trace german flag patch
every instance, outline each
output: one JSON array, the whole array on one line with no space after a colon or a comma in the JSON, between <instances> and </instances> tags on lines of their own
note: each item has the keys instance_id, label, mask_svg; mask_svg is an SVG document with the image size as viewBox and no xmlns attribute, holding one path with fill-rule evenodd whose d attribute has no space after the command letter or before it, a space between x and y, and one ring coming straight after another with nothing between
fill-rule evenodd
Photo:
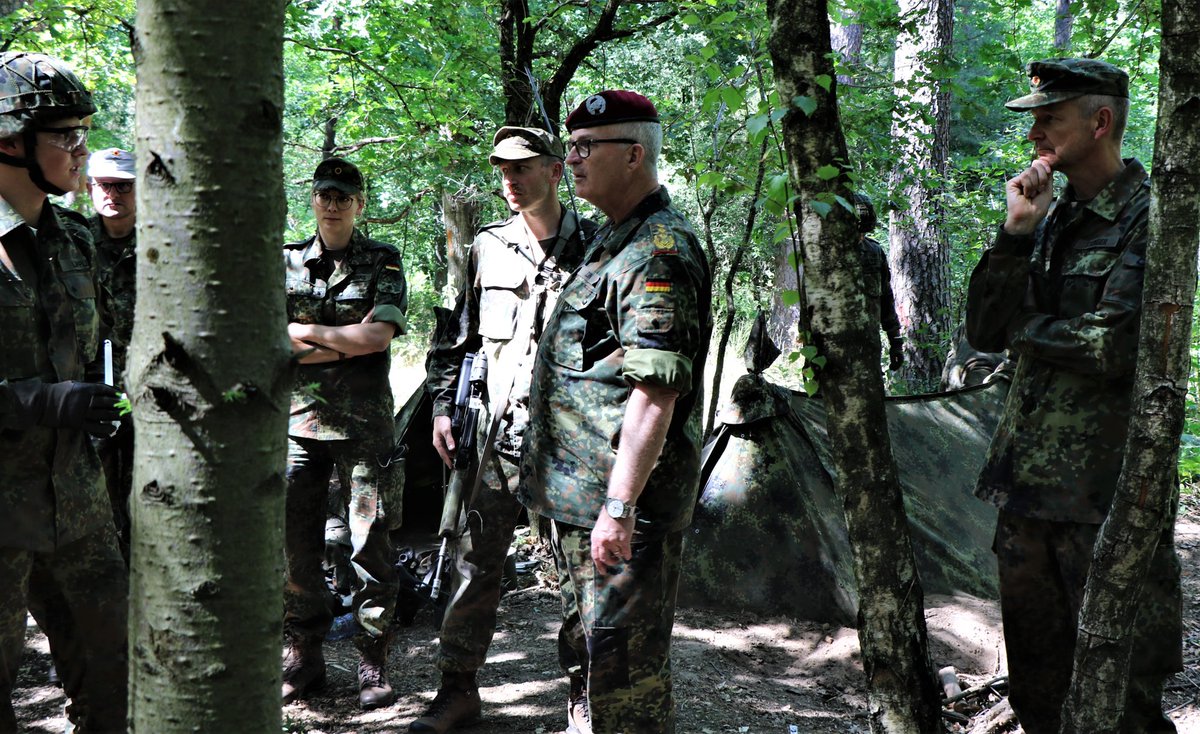
<instances>
[{"instance_id":1,"label":"german flag patch","mask_svg":"<svg viewBox=\"0 0 1200 734\"><path fill-rule=\"evenodd\" d=\"M645 291L648 293L670 293L672 290L672 282L665 280L647 280L645 286Z\"/></svg>"}]
</instances>

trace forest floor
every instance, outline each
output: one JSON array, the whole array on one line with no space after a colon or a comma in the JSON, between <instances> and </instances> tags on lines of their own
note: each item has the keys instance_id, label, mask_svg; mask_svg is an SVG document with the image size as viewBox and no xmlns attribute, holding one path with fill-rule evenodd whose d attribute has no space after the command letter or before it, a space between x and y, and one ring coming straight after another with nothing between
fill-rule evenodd
<instances>
[{"instance_id":1,"label":"forest floor","mask_svg":"<svg viewBox=\"0 0 1200 734\"><path fill-rule=\"evenodd\" d=\"M672 657L680 734L811 734L868 732L867 705L857 634L853 629L799 620L681 608L676 619ZM486 667L479 675L485 720L467 731L483 734L552 734L565 726L566 681L558 673L555 648L559 604L557 593L539 584L540 573L521 577L527 587L507 594L501 604L497 631ZM358 710L355 680L356 653L349 639L327 643L328 685L318 696L284 708L285 731L313 734L357 734L404 731L435 696L439 678L432 661L438 639L428 610L397 635L391 658L392 682L400 696L394 705L370 713ZM929 597L926 605L932 659L937 667L954 665L965 688L994 680L1005 671L997 603L968 597ZM1181 734L1200 734L1200 514L1194 506L1178 525L1177 544L1183 563L1186 670L1170 683L1165 703ZM23 732L62 732L64 727L62 691L45 683L49 657L45 639L31 622L15 703ZM1003 710L998 694L967 700L958 723L947 721L951 732L1014 732L1017 725L999 726L985 722Z\"/></svg>"}]
</instances>

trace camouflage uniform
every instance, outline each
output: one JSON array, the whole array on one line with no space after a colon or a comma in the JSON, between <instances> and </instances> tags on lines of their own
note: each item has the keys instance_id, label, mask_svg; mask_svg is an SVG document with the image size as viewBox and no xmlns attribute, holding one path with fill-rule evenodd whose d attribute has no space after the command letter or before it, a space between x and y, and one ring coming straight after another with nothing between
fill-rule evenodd
<instances>
[{"instance_id":1,"label":"camouflage uniform","mask_svg":"<svg viewBox=\"0 0 1200 734\"><path fill-rule=\"evenodd\" d=\"M80 694L92 703L82 731L124 730L126 703L126 635L127 573L116 542L99 460L84 431L14 425L8 384L34 379L47 383L84 379L85 365L94 359L98 342L96 294L90 237L82 217L47 204L34 234L6 202L0 201L0 244L14 262L16 273L0 267L0 379L0 474L0 546L0 703L0 731L17 731L10 697L24 643L26 606L31 574L43 579L62 594L79 636L85 662Z\"/></svg>"},{"instance_id":2,"label":"camouflage uniform","mask_svg":"<svg viewBox=\"0 0 1200 734\"><path fill-rule=\"evenodd\" d=\"M576 215L564 208L558 236L539 243L546 263L533 251L531 234L519 214L483 227L472 244L466 277L473 287L464 290L456 303L448 333L432 347L427 360L427 388L433 399L433 416L451 416L459 368L466 352L480 350L489 357L488 394L496 402L509 393L491 458L484 468L483 480L468 510L468 527L458 542L456 587L445 612L441 627L438 666L443 672L471 672L482 668L494 632L504 563L522 507L515 497L521 441L528 419L529 384L534 348L563 283L579 263L585 242L596 230L589 220L577 225ZM481 442L491 423L490 416L480 421Z\"/></svg>"},{"instance_id":3,"label":"camouflage uniform","mask_svg":"<svg viewBox=\"0 0 1200 734\"><path fill-rule=\"evenodd\" d=\"M111 339L113 347L113 371L115 384L121 389L129 345L131 340L136 296L136 241L134 232L121 239L113 239L104 228L102 218L98 213L87 220L95 246L101 339ZM121 422L121 427L114 436L97 440L96 445L103 467L123 555L128 561L130 524L128 502L132 486L133 428L130 416L124 416Z\"/></svg>"},{"instance_id":4,"label":"camouflage uniform","mask_svg":"<svg viewBox=\"0 0 1200 734\"><path fill-rule=\"evenodd\" d=\"M1130 158L1121 174L1089 202L1076 202L1068 186L1032 235L1014 236L1002 231L970 277L967 312L968 337L975 348L996 353L1009 346L1019 359L1009 395L975 492L1001 509L996 542L1013 705L1027 733L1057 732L1061 704L1069 687L1077 616L1096 535L1112 501L1121 467L1128 426L1141 306L1150 192L1148 176L1139 162ZM1126 712L1127 731L1175 731L1158 709L1163 678L1182 668L1179 568L1169 523L1143 591L1136 627L1130 696Z\"/></svg>"},{"instance_id":5,"label":"camouflage uniform","mask_svg":"<svg viewBox=\"0 0 1200 734\"><path fill-rule=\"evenodd\" d=\"M364 632L356 641L360 646L385 637L393 615L398 585L388 538L388 513L399 513L399 499L391 494L390 468L381 466L380 458L391 453L393 441L393 406L388 379L391 353L385 351L322 364L300 365L292 398L289 431L286 536L288 580L285 596L285 631L298 639L323 640L332 620L322 567L328 490L335 466L350 478L349 522L352 546L351 561L357 575L353 585L353 611ZM288 322L337 326L358 324L371 313L371 321L395 324L397 336L404 332L407 303L406 285L398 252L391 245L367 239L356 228L341 260L332 258L317 237L284 246Z\"/></svg>"},{"instance_id":6,"label":"camouflage uniform","mask_svg":"<svg viewBox=\"0 0 1200 734\"><path fill-rule=\"evenodd\" d=\"M891 275L886 254L879 243L872 238L864 236L860 241L863 263L865 290L868 306L874 317L891 342L901 339L900 324L896 309L895 301L891 287Z\"/></svg>"},{"instance_id":7,"label":"camouflage uniform","mask_svg":"<svg viewBox=\"0 0 1200 734\"><path fill-rule=\"evenodd\" d=\"M707 262L688 223L671 208L667 191L660 189L643 200L623 223L605 225L560 297L537 353L521 474L521 502L553 520L555 557L563 583L564 629L581 626L587 636L585 648L572 644L571 635L560 635L560 658L565 668L586 671L592 726L596 732L669 732L674 730L669 650L683 529L689 524L696 497L700 465L702 376L711 330L711 280ZM590 533L607 493L626 404L634 382L679 390L664 448L637 502L637 520L632 545L633 559L605 575L597 575L590 557Z\"/></svg>"}]
</instances>

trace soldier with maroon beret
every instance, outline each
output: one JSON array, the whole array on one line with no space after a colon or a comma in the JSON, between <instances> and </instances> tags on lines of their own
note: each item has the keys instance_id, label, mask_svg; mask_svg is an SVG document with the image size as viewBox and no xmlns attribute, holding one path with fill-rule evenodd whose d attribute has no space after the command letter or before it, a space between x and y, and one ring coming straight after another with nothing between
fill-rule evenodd
<instances>
[{"instance_id":1,"label":"soldier with maroon beret","mask_svg":"<svg viewBox=\"0 0 1200 734\"><path fill-rule=\"evenodd\" d=\"M672 206L656 175L663 131L654 104L636 92L610 90L589 96L567 117L568 157L579 193L608 217L562 293L537 350L521 474L521 502L550 519L563 605L563 631L559 637L560 662L571 678L567 731L666 733L676 730L669 655L684 530L690 523L699 480L703 368L711 332L711 278L705 256L689 223Z\"/></svg>"}]
</instances>

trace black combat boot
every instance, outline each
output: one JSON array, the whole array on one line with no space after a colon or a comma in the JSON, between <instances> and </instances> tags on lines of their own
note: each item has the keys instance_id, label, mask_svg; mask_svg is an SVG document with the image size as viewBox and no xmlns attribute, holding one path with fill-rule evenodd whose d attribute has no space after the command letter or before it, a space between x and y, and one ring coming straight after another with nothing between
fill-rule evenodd
<instances>
[{"instance_id":1,"label":"black combat boot","mask_svg":"<svg viewBox=\"0 0 1200 734\"><path fill-rule=\"evenodd\" d=\"M322 650L322 642L319 638L303 637L286 634L283 658L282 693L282 700L285 706L322 688L326 680L325 663Z\"/></svg>"},{"instance_id":2,"label":"black combat boot","mask_svg":"<svg viewBox=\"0 0 1200 734\"><path fill-rule=\"evenodd\" d=\"M456 727L468 726L479 721L481 717L481 702L476 681L476 672L467 673L443 673L441 686L434 700L421 718L414 721L409 728L409 732L444 734L451 731Z\"/></svg>"},{"instance_id":3,"label":"black combat boot","mask_svg":"<svg viewBox=\"0 0 1200 734\"><path fill-rule=\"evenodd\" d=\"M360 707L367 710L387 706L394 702L395 694L388 680L387 673L387 661L391 638L390 634L377 638L362 636L355 638L361 655L357 673L359 688Z\"/></svg>"},{"instance_id":4,"label":"black combat boot","mask_svg":"<svg viewBox=\"0 0 1200 734\"><path fill-rule=\"evenodd\" d=\"M568 727L565 734L592 734L592 728L590 722L590 711L588 702L585 676L571 675L567 711Z\"/></svg>"}]
</instances>

